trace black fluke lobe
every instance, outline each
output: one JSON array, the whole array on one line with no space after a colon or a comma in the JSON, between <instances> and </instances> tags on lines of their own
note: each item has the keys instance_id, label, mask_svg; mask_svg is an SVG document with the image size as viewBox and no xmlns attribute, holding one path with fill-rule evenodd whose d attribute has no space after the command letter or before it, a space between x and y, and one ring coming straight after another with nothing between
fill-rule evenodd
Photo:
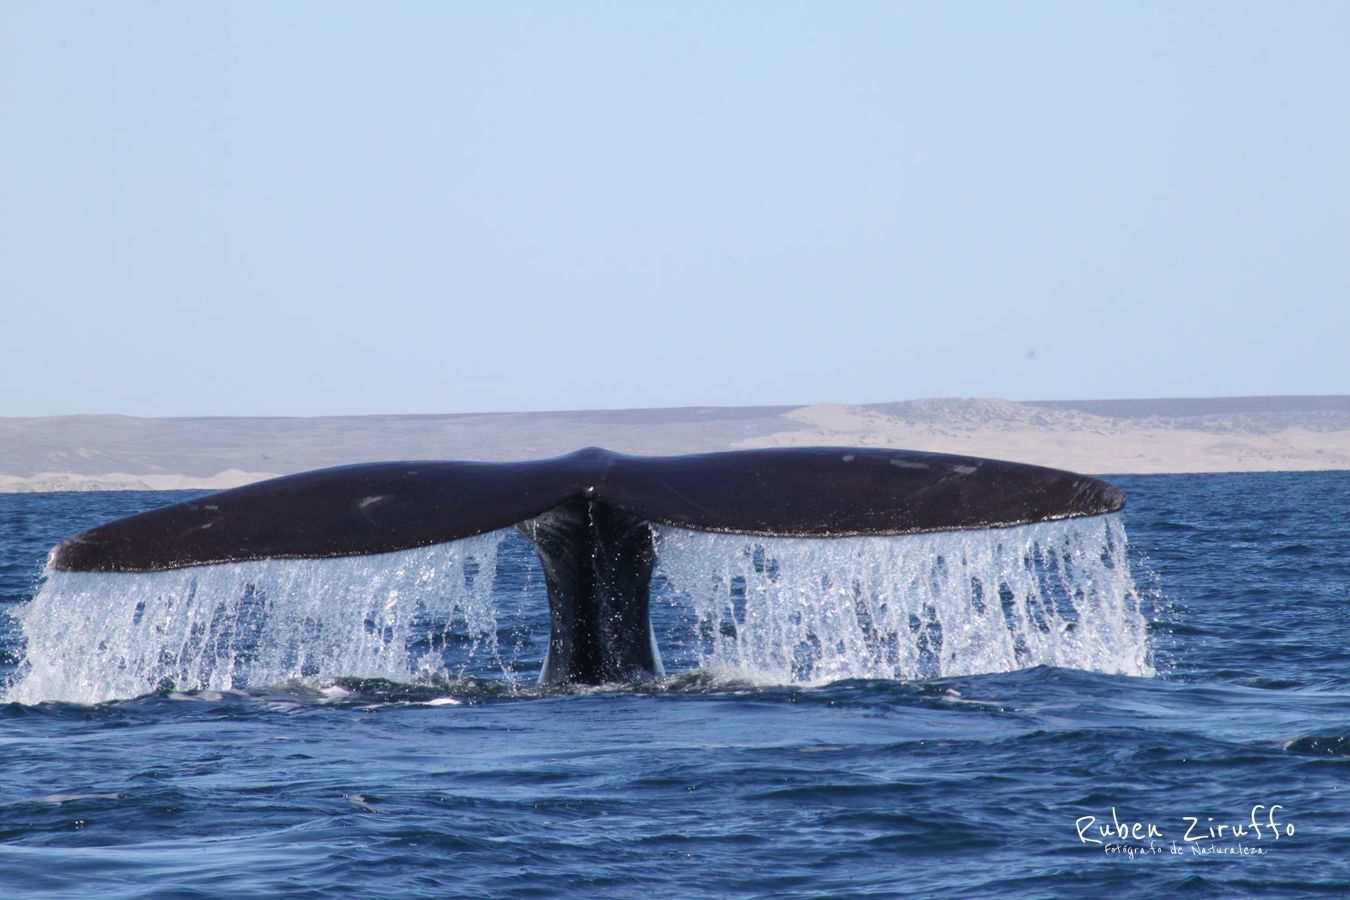
<instances>
[{"instance_id":1,"label":"black fluke lobe","mask_svg":"<svg viewBox=\"0 0 1350 900\"><path fill-rule=\"evenodd\" d=\"M593 447L551 459L517 462L428 461L367 463L301 473L228 490L110 522L69 538L54 550L49 564L56 571L135 573L264 559L311 559L383 553L431 545L518 525L531 538L543 562L552 612L552 634L544 679L598 683L660 673L647 613L653 559L651 522L710 532L821 538L995 528L1116 512L1126 503L1122 491L1095 478L1038 466L975 457L875 448L781 448L660 457L628 456Z\"/></svg>"}]
</instances>

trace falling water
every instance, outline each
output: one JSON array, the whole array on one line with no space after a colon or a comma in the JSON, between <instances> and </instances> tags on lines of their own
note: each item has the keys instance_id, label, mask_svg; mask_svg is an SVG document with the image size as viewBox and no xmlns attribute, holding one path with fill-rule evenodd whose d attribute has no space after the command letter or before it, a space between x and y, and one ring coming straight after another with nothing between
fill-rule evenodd
<instances>
[{"instance_id":1,"label":"falling water","mask_svg":"<svg viewBox=\"0 0 1350 900\"><path fill-rule=\"evenodd\" d=\"M1105 516L1004 529L887 537L823 539L763 538L658 527L652 613L667 664L713 670L759 681L812 684L847 678L909 679L1008 671L1040 664L1133 675L1150 675L1145 621L1128 569L1125 532L1116 516ZM516 680L515 658L503 659L498 629L547 633L547 602L532 553L519 535L501 531L437 546L377 555L320 560L267 560L140 574L50 572L37 596L18 614L27 643L24 663L3 699L28 703L56 700L92 703L164 690L225 690L274 685L309 676L408 679L467 674Z\"/></svg>"},{"instance_id":2,"label":"falling water","mask_svg":"<svg viewBox=\"0 0 1350 900\"><path fill-rule=\"evenodd\" d=\"M1000 672L1041 665L1135 675L1154 674L1147 657L1146 624L1129 571L1124 530L1116 515L990 530L813 540L744 537L662 528L658 536L658 575L695 614L692 656L695 665L776 683L820 683L848 678L909 679Z\"/></svg>"},{"instance_id":3,"label":"falling water","mask_svg":"<svg viewBox=\"0 0 1350 900\"><path fill-rule=\"evenodd\" d=\"M19 615L27 643L26 662L4 699L27 703L55 700L88 703L138 696L160 689L223 690L279 684L295 678L321 674L402 680L422 674L445 674L444 649L449 642L463 645L458 656L467 662L484 657L498 662L496 607L493 591L497 553L506 532L500 531L449 543L387 554L319 560L266 560L137 574L49 572L41 591Z\"/></svg>"}]
</instances>

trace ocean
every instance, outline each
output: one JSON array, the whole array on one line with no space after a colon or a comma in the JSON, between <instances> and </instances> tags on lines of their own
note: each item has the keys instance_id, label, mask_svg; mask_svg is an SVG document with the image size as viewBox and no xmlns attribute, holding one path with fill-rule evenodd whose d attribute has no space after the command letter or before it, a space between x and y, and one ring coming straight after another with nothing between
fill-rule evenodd
<instances>
[{"instance_id":1,"label":"ocean","mask_svg":"<svg viewBox=\"0 0 1350 900\"><path fill-rule=\"evenodd\" d=\"M1130 499L1121 515L993 532L813 543L662 532L652 620L667 674L647 684L562 688L536 685L549 627L542 576L529 544L513 531L400 554L321 562L252 563L152 576L58 575L43 583L46 554L58 540L105 520L194 496L188 493L0 494L0 896L599 896L638 897L927 896L942 897L1350 895L1350 472L1115 477Z\"/></svg>"}]
</instances>

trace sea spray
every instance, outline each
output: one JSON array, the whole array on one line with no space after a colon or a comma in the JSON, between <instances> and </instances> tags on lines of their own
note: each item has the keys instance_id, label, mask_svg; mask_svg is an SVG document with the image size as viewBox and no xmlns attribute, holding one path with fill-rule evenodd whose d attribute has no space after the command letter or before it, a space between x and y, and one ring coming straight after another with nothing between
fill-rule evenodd
<instances>
[{"instance_id":1,"label":"sea spray","mask_svg":"<svg viewBox=\"0 0 1350 900\"><path fill-rule=\"evenodd\" d=\"M667 527L658 530L658 576L676 603L690 606L694 618L684 655L692 664L762 681L814 684L849 678L908 679L1003 672L1042 664L1119 674L1150 675L1146 623L1128 567L1125 530L1116 515L987 530L809 540L706 533Z\"/></svg>"},{"instance_id":2,"label":"sea spray","mask_svg":"<svg viewBox=\"0 0 1350 900\"><path fill-rule=\"evenodd\" d=\"M4 699L26 703L56 700L89 703L142 695L160 689L225 690L272 685L310 675L341 675L406 681L421 674L447 674L444 647L455 643L462 666L485 661L502 670L497 641L497 605L493 595L497 554L506 532L500 531L440 545L377 555L315 560L264 560L135 574L48 572L39 594L18 614L27 645L24 663Z\"/></svg>"}]
</instances>

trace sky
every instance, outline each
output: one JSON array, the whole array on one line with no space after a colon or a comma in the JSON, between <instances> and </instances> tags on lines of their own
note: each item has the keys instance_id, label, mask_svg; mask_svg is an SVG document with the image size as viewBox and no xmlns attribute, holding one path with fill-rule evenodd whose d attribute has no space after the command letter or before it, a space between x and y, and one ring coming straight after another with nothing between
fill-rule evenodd
<instances>
[{"instance_id":1,"label":"sky","mask_svg":"<svg viewBox=\"0 0 1350 900\"><path fill-rule=\"evenodd\" d=\"M318 415L875 402L937 396L1055 399L1350 393L1350 4L1339 2L737 2L0 2L0 415Z\"/></svg>"}]
</instances>

